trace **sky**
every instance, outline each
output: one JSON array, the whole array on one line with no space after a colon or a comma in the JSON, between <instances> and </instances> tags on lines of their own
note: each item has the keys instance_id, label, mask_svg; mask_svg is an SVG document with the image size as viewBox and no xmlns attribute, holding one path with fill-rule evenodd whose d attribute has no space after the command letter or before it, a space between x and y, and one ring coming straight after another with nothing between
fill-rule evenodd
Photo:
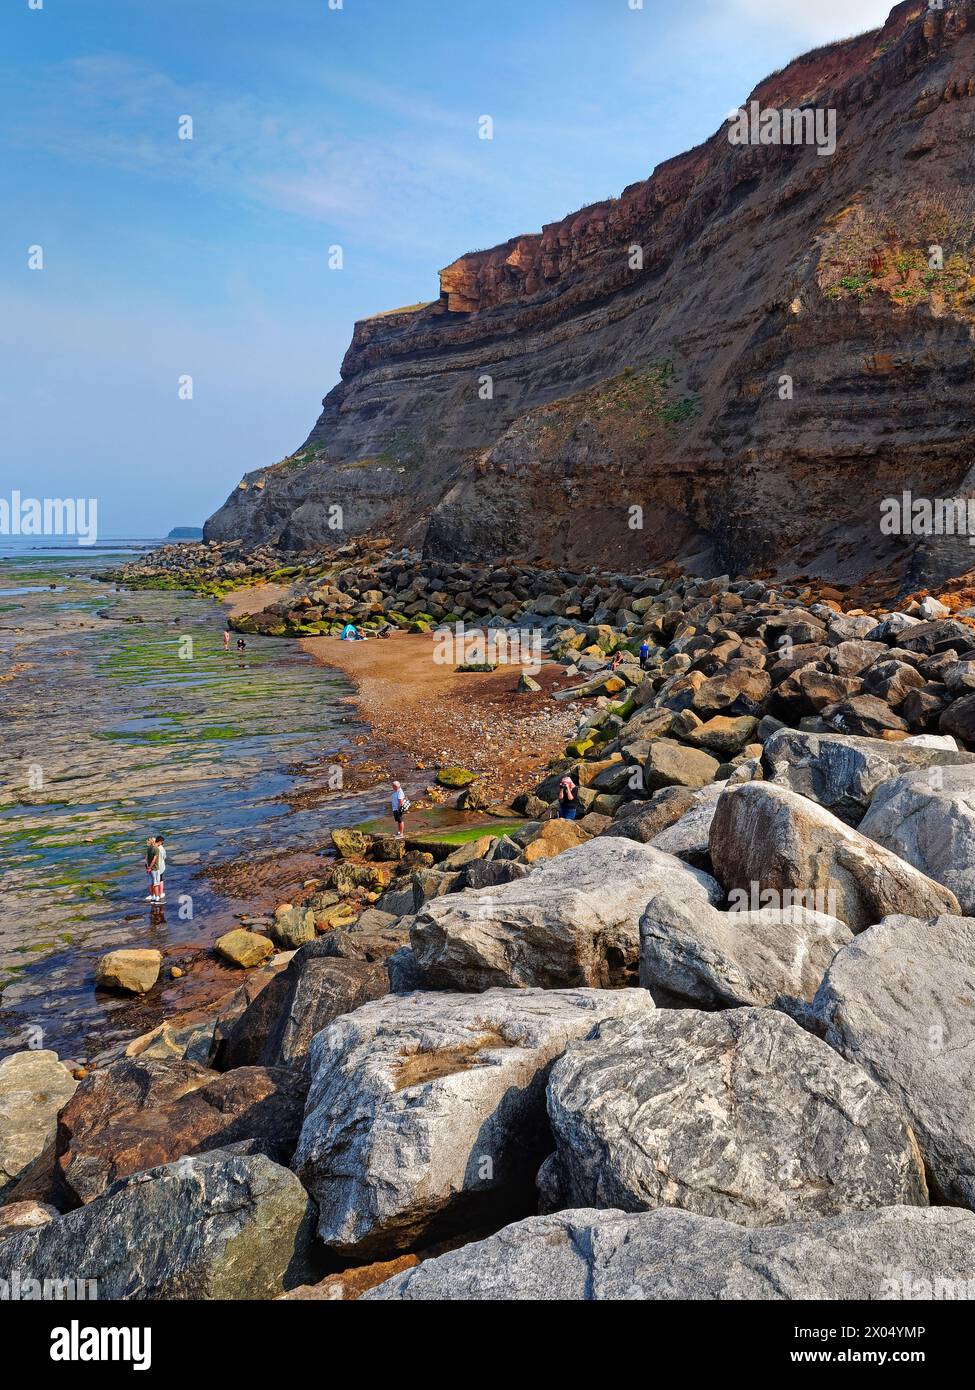
<instances>
[{"instance_id":1,"label":"sky","mask_svg":"<svg viewBox=\"0 0 975 1390\"><path fill-rule=\"evenodd\" d=\"M357 318L438 296L437 271L465 252L529 232L649 176L655 165L709 137L762 78L805 50L882 24L893 0L702 0L684 5L640 0L5 0L0 21L0 105L3 177L0 181L0 496L96 498L101 536L158 536L177 525L201 525L248 470L285 458L303 442L333 384ZM493 119L494 139L477 137L483 115Z\"/></svg>"}]
</instances>

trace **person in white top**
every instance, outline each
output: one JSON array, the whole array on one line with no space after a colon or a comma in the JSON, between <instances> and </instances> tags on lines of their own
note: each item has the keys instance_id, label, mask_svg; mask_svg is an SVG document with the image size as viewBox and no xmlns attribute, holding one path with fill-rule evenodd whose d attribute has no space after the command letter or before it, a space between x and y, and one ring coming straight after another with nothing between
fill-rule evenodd
<instances>
[{"instance_id":1,"label":"person in white top","mask_svg":"<svg viewBox=\"0 0 975 1390\"><path fill-rule=\"evenodd\" d=\"M149 866L152 886L147 901L155 903L161 903L165 901L164 877L166 864L166 853L163 836L156 836L152 846L154 853Z\"/></svg>"},{"instance_id":2,"label":"person in white top","mask_svg":"<svg viewBox=\"0 0 975 1390\"><path fill-rule=\"evenodd\" d=\"M399 782L393 780L392 785L391 807L392 815L397 827L397 837L404 838L404 823L405 813L409 808L410 804Z\"/></svg>"}]
</instances>

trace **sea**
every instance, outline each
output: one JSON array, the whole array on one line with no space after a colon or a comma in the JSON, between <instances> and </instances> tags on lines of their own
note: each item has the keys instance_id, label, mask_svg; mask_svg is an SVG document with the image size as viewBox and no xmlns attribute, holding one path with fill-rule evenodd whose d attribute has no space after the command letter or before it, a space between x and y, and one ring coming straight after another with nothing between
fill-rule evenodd
<instances>
[{"instance_id":1,"label":"sea","mask_svg":"<svg viewBox=\"0 0 975 1390\"><path fill-rule=\"evenodd\" d=\"M291 641L248 636L245 653L223 649L225 609L214 600L184 592L125 590L98 574L161 544L157 538L116 537L83 548L69 541L2 537L0 552L0 1057L25 1046L46 1046L81 1064L138 1030L146 1020L130 1002L94 988L97 957L114 947L153 946L170 953L184 943L208 943L234 924L247 905L221 870L230 864L259 871L296 852L316 862L333 826L367 820L379 808L380 794L343 791L342 766L367 733L348 703L352 690L343 676L317 664ZM162 833L167 844L166 907L161 911L146 903L145 840Z\"/></svg>"}]
</instances>

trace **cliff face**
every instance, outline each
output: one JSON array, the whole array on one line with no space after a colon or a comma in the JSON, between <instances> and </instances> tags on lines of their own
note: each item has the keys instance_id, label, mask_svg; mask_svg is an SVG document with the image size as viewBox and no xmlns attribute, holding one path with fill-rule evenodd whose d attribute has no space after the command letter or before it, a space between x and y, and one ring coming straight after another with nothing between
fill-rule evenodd
<instances>
[{"instance_id":1,"label":"cliff face","mask_svg":"<svg viewBox=\"0 0 975 1390\"><path fill-rule=\"evenodd\" d=\"M314 546L365 532L381 533L449 558L516 554L532 560L629 566L677 558L700 571L776 566L848 578L906 562L908 543L879 533L879 500L909 487L916 495L953 496L975 459L975 0L958 0L941 12L919 0L896 7L882 30L805 55L762 83L750 97L764 110L810 106L836 110L837 150L825 156L812 146L731 144L725 125L705 144L659 167L650 179L533 234L460 258L441 273L441 296L435 303L359 322L335 389L303 448L281 464L249 474L207 525L206 537Z\"/></svg>"}]
</instances>

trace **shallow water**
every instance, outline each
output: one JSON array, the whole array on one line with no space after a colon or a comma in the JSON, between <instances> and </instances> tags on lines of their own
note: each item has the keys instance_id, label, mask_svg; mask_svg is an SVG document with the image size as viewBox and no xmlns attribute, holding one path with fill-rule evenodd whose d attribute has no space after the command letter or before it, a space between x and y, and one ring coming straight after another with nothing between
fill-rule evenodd
<instances>
[{"instance_id":1,"label":"shallow water","mask_svg":"<svg viewBox=\"0 0 975 1390\"><path fill-rule=\"evenodd\" d=\"M0 606L0 990L0 1055L24 1045L28 1025L43 1027L43 1044L66 1056L87 1057L118 1033L118 1001L94 991L91 972L99 954L117 945L156 945L209 939L247 905L225 899L202 877L201 870L224 861L273 857L285 848L315 851L327 840L327 828L376 813L378 794L345 795L337 786L341 774L332 759L362 727L350 721L345 678L317 666L292 643L253 637L244 654L222 649L223 609L212 601L172 592L121 592L93 580L90 570L106 566L104 554L80 564L76 553L65 559L0 559L0 583L20 590L21 603ZM147 834L164 834L168 853L166 910L151 920L143 859ZM314 787L328 789L327 808L291 810L287 797Z\"/></svg>"}]
</instances>

